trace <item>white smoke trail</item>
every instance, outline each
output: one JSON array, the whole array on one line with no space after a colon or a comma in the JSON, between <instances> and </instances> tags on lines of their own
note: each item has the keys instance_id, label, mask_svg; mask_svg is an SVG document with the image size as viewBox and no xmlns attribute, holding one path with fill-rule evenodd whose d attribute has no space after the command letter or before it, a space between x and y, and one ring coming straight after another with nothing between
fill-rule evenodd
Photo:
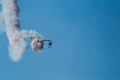
<instances>
[{"instance_id":1,"label":"white smoke trail","mask_svg":"<svg viewBox=\"0 0 120 80\"><path fill-rule=\"evenodd\" d=\"M19 8L17 4L17 0L1 0L2 8L2 13L1 11L2 15L2 18L0 15L1 19L1 20L2 21L0 22L4 21L5 27L6 30L4 31L6 31L9 42L9 55L12 60L16 62L20 60L21 60L23 54L26 50L28 46L27 45L25 41L24 42L24 38L35 39L33 38L38 38L42 41L38 41L41 43L44 41L45 41L41 36L40 34L35 31L32 30L28 31L24 30L20 30L20 22L18 18L19 14ZM43 46L45 44L41 45L43 44L40 45ZM38 49L42 47L38 46L40 47ZM1 23L0 23L1 24L3 23Z\"/></svg>"},{"instance_id":2,"label":"white smoke trail","mask_svg":"<svg viewBox=\"0 0 120 80\"><path fill-rule=\"evenodd\" d=\"M27 47L27 46L23 38L20 33L20 27L19 23L20 24L18 19L18 15L19 11L17 4L17 0L1 0L2 6L2 10L4 21L6 27L6 31L9 41L9 48L10 54L9 52L10 57L13 61L17 61L21 59L22 55L25 51Z\"/></svg>"}]
</instances>

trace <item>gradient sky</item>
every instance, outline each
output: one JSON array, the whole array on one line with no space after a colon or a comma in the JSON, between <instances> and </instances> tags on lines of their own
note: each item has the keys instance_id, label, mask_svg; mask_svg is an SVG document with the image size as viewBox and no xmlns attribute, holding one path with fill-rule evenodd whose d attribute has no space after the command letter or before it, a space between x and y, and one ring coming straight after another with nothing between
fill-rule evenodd
<instances>
[{"instance_id":1,"label":"gradient sky","mask_svg":"<svg viewBox=\"0 0 120 80\"><path fill-rule=\"evenodd\" d=\"M28 40L29 48L25 53L22 60L20 62L16 63L15 63L9 59L7 46L8 48L8 40L5 32L0 35L0 80L120 80L120 1L118 0L19 0L19 5L21 10L20 15L21 25L21 29L26 29L28 30L33 29L39 32L45 37L50 39L53 40L53 44L52 48L47 48L47 44L44 50L40 53L37 53L33 52L30 46L30 40Z\"/></svg>"}]
</instances>

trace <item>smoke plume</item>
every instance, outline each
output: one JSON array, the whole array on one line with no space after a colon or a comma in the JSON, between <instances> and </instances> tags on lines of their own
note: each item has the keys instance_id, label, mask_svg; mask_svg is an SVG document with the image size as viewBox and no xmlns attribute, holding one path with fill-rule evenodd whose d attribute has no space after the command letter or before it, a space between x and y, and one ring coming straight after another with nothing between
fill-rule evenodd
<instances>
[{"instance_id":1,"label":"smoke plume","mask_svg":"<svg viewBox=\"0 0 120 80\"><path fill-rule=\"evenodd\" d=\"M20 22L18 18L19 16L19 11L20 11L17 0L0 0L0 2L2 6L2 10L0 14L0 25L4 24L5 28L5 31L7 35L9 42L9 55L12 60L16 62L20 60L21 60L22 56L27 49L28 48L27 44L24 40L24 38L33 39L38 38L42 41L44 40L38 32L31 30L29 31L25 30L21 30L20 27Z\"/></svg>"}]
</instances>

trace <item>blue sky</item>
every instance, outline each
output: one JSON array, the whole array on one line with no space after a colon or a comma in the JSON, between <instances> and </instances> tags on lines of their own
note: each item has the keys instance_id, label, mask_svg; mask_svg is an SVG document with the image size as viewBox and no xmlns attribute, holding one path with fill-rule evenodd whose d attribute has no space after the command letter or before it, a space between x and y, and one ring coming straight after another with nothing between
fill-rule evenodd
<instances>
[{"instance_id":1,"label":"blue sky","mask_svg":"<svg viewBox=\"0 0 120 80\"><path fill-rule=\"evenodd\" d=\"M20 14L21 26L22 29L26 29L28 30L33 29L39 32L45 37L50 39L53 40L53 44L52 48L47 48L47 45L45 48L41 53L36 53L32 51L30 45L30 41L28 41L29 45L29 48L25 53L21 62L15 63L10 60L8 54L8 40L6 36L6 33L2 33L0 36L0 80L120 80L120 24L120 4L119 6L120 1L118 0L19 0L19 5L21 10Z\"/></svg>"}]
</instances>

